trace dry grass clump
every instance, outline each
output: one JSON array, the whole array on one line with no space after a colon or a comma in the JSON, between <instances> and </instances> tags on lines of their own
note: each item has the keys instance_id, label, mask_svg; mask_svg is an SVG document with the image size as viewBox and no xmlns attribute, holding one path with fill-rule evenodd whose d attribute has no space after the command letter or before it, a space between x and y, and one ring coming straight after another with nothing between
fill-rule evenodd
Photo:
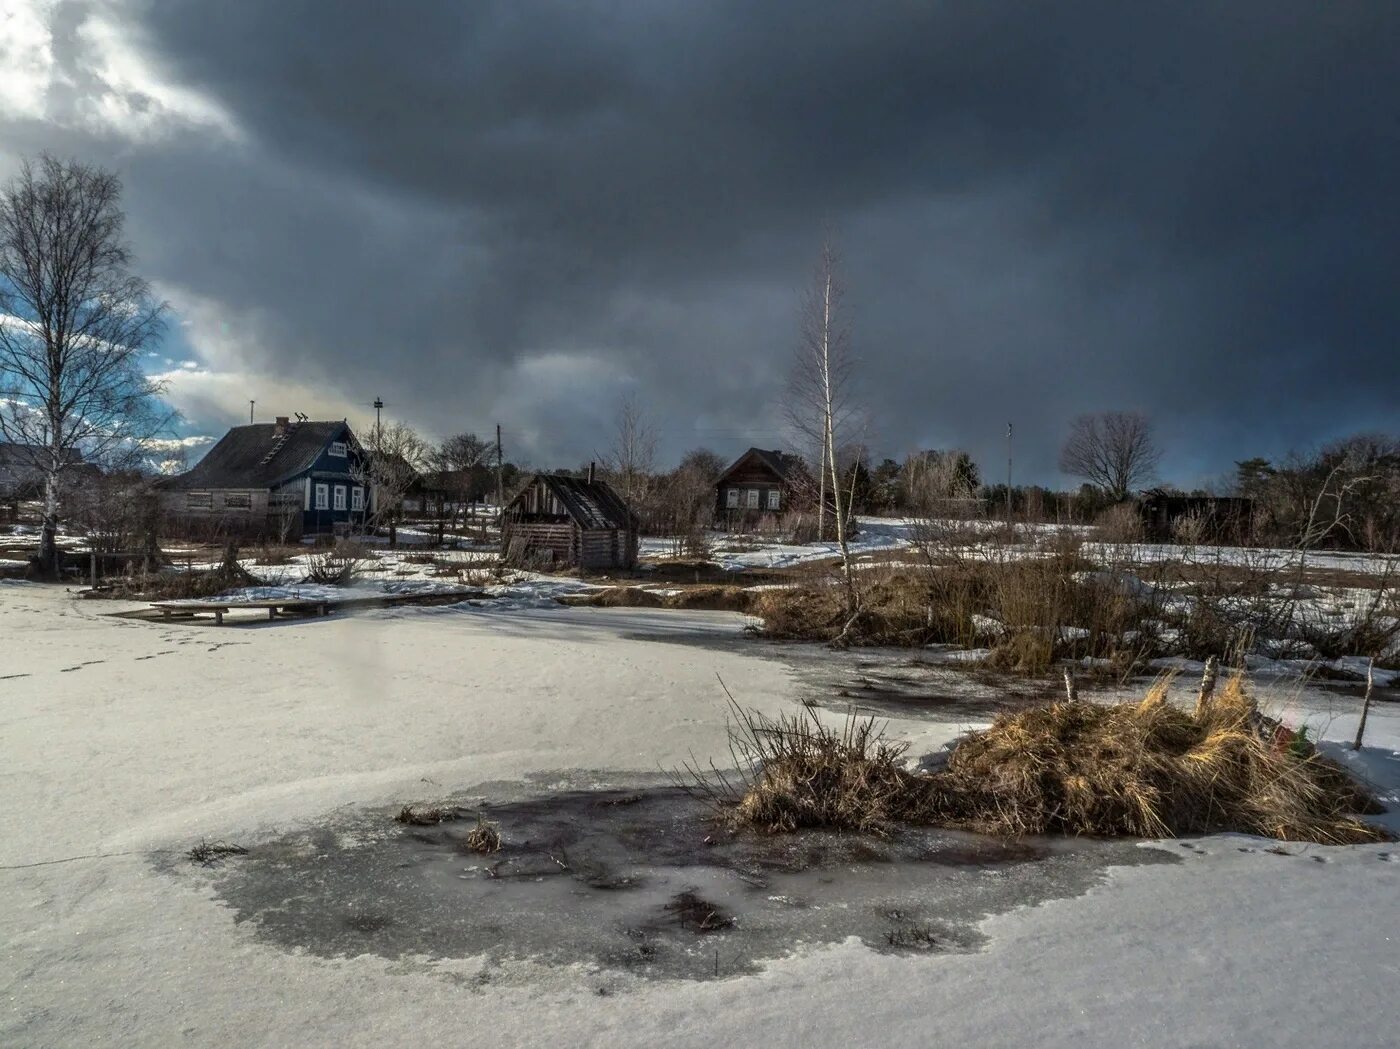
<instances>
[{"instance_id":1,"label":"dry grass clump","mask_svg":"<svg viewBox=\"0 0 1400 1049\"><path fill-rule=\"evenodd\" d=\"M1159 683L1141 703L1106 706L1082 702L1059 703L998 718L988 730L971 734L956 747L939 779L954 802L953 821L1005 833L1051 833L1153 837L1233 831L1282 839L1337 844L1384 840L1384 832L1350 814L1380 811L1372 798L1337 766L1260 716L1237 675L1195 714L1168 704L1165 683Z\"/></svg>"},{"instance_id":2,"label":"dry grass clump","mask_svg":"<svg viewBox=\"0 0 1400 1049\"><path fill-rule=\"evenodd\" d=\"M207 867L217 866L221 861L231 856L246 855L249 849L240 845L221 840L210 841L206 839L201 841L186 852L186 858L192 863Z\"/></svg>"},{"instance_id":3,"label":"dry grass clump","mask_svg":"<svg viewBox=\"0 0 1400 1049\"><path fill-rule=\"evenodd\" d=\"M473 851L486 854L493 853L500 850L502 842L499 826L496 822L487 820L484 816L479 816L476 825L468 834L465 840L466 846Z\"/></svg>"},{"instance_id":4,"label":"dry grass clump","mask_svg":"<svg viewBox=\"0 0 1400 1049\"><path fill-rule=\"evenodd\" d=\"M712 767L708 776L693 766L689 767L691 788L716 802L731 824L787 833L805 827L823 827L883 834L892 823L926 821L932 812L930 797L933 787L930 781L907 772L901 763L908 744L886 739L871 718L848 717L840 731L823 724L812 710L771 718L733 706L736 720L731 723L731 749L739 767L740 782L735 783Z\"/></svg>"},{"instance_id":5,"label":"dry grass clump","mask_svg":"<svg viewBox=\"0 0 1400 1049\"><path fill-rule=\"evenodd\" d=\"M444 806L408 804L402 807L398 814L394 817L396 822L419 826L428 826L456 820L460 814L456 807Z\"/></svg>"},{"instance_id":6,"label":"dry grass clump","mask_svg":"<svg viewBox=\"0 0 1400 1049\"><path fill-rule=\"evenodd\" d=\"M1163 681L1141 702L1107 706L1075 700L1000 716L989 729L969 734L953 749L945 768L931 774L912 773L902 767L904 745L883 739L871 719L849 718L840 732L823 726L812 714L771 719L745 712L731 733L744 782L706 788L712 797L729 801L724 811L731 822L775 832L817 826L879 833L896 821L957 826L993 833L1155 837L1234 831L1294 841L1341 844L1386 840L1385 832L1353 815L1381 811L1373 798L1338 766L1259 713L1236 676L1195 713L1168 704Z\"/></svg>"}]
</instances>

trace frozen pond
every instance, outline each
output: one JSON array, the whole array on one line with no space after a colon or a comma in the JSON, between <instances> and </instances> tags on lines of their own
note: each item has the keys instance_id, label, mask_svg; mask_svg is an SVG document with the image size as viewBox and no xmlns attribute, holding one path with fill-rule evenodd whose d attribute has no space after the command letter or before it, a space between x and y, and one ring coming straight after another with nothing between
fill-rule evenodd
<instances>
[{"instance_id":1,"label":"frozen pond","mask_svg":"<svg viewBox=\"0 0 1400 1049\"><path fill-rule=\"evenodd\" d=\"M887 838L823 832L780 835L729 832L714 822L710 808L674 785L642 781L605 789L582 789L554 778L546 784L494 784L452 799L461 818L427 827L397 823L392 808L361 810L254 846L247 856L232 858L213 876L217 894L263 941L323 956L479 958L481 981L503 978L505 962L584 966L597 970L601 989L616 977L706 979L759 971L763 962L788 955L796 948L855 939L878 951L966 951L980 946L979 920L1023 906L1081 894L1104 878L1108 866L1174 862L1172 853L1125 843L1049 841L1011 842L951 831L909 828ZM482 856L464 845L479 813L498 823L505 842L500 851ZM173 877L199 877L198 868L165 862Z\"/></svg>"}]
</instances>

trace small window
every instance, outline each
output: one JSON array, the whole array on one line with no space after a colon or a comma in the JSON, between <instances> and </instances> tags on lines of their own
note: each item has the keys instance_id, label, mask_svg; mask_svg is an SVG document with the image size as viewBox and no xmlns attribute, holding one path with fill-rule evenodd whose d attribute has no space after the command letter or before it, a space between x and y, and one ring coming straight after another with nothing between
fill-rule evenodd
<instances>
[{"instance_id":1,"label":"small window","mask_svg":"<svg viewBox=\"0 0 1400 1049\"><path fill-rule=\"evenodd\" d=\"M250 492L226 492L224 495L224 505L225 509L236 510L249 510L251 506Z\"/></svg>"},{"instance_id":2,"label":"small window","mask_svg":"<svg viewBox=\"0 0 1400 1049\"><path fill-rule=\"evenodd\" d=\"M759 506L759 501L760 493L758 489L747 489L745 492L746 508L751 509L757 509Z\"/></svg>"},{"instance_id":3,"label":"small window","mask_svg":"<svg viewBox=\"0 0 1400 1049\"><path fill-rule=\"evenodd\" d=\"M771 511L775 511L779 509L780 505L780 491L777 489L770 489L767 494L767 509Z\"/></svg>"},{"instance_id":4,"label":"small window","mask_svg":"<svg viewBox=\"0 0 1400 1049\"><path fill-rule=\"evenodd\" d=\"M191 491L187 493L186 506L187 510L208 510L212 509L212 493L207 491Z\"/></svg>"},{"instance_id":5,"label":"small window","mask_svg":"<svg viewBox=\"0 0 1400 1049\"><path fill-rule=\"evenodd\" d=\"M735 509L739 507L739 489L730 487L726 490L726 507L730 509Z\"/></svg>"},{"instance_id":6,"label":"small window","mask_svg":"<svg viewBox=\"0 0 1400 1049\"><path fill-rule=\"evenodd\" d=\"M347 454L347 443L338 441L330 444L328 450L328 454L333 457L346 458Z\"/></svg>"},{"instance_id":7,"label":"small window","mask_svg":"<svg viewBox=\"0 0 1400 1049\"><path fill-rule=\"evenodd\" d=\"M351 495L351 509L355 511L362 511L364 507L364 492L363 488L359 486L355 486L352 490Z\"/></svg>"},{"instance_id":8,"label":"small window","mask_svg":"<svg viewBox=\"0 0 1400 1049\"><path fill-rule=\"evenodd\" d=\"M320 510L328 509L328 485L325 483L317 483L315 486L315 509Z\"/></svg>"},{"instance_id":9,"label":"small window","mask_svg":"<svg viewBox=\"0 0 1400 1049\"><path fill-rule=\"evenodd\" d=\"M334 489L334 509L337 511L345 511L347 504L347 491L345 485L336 485Z\"/></svg>"}]
</instances>

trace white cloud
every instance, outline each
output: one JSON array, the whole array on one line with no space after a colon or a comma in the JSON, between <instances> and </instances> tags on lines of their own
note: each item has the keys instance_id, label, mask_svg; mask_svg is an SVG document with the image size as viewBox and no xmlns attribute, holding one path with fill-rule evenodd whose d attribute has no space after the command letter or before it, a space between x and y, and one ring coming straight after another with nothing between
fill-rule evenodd
<instances>
[{"instance_id":1,"label":"white cloud","mask_svg":"<svg viewBox=\"0 0 1400 1049\"><path fill-rule=\"evenodd\" d=\"M71 56L60 60L55 48L55 24L60 4L54 0L6 0L0 7L0 119L31 120L139 141L159 139L180 128L202 128L230 141L242 141L243 133L230 112L215 99L168 77L153 57L135 28L137 21L119 0L95 0L72 31Z\"/></svg>"},{"instance_id":2,"label":"white cloud","mask_svg":"<svg viewBox=\"0 0 1400 1049\"><path fill-rule=\"evenodd\" d=\"M0 9L0 116L39 119L44 115L48 90L55 73L55 66L49 22L56 4L53 0L39 0L29 3L12 3L7 1Z\"/></svg>"}]
</instances>

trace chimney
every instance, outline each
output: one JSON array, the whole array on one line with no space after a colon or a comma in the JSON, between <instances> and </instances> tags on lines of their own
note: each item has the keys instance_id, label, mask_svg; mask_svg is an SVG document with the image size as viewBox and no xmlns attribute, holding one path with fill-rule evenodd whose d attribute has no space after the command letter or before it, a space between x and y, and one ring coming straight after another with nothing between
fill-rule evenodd
<instances>
[{"instance_id":1,"label":"chimney","mask_svg":"<svg viewBox=\"0 0 1400 1049\"><path fill-rule=\"evenodd\" d=\"M587 476L587 481L589 484L593 484L595 480L595 462L590 461Z\"/></svg>"},{"instance_id":2,"label":"chimney","mask_svg":"<svg viewBox=\"0 0 1400 1049\"><path fill-rule=\"evenodd\" d=\"M275 421L274 436L279 436L285 432L289 427L289 417L278 416Z\"/></svg>"}]
</instances>

